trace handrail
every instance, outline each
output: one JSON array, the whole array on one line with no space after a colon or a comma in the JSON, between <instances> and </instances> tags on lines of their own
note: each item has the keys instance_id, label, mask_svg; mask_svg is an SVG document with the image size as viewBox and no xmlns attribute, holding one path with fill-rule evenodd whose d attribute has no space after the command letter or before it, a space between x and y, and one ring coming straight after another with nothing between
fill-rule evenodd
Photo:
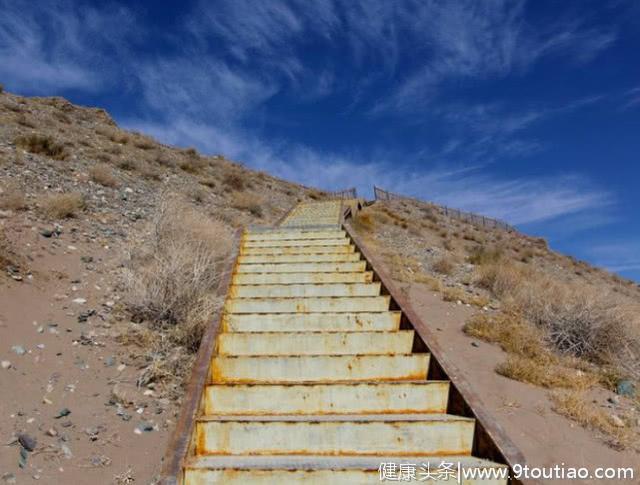
<instances>
[{"instance_id":1,"label":"handrail","mask_svg":"<svg viewBox=\"0 0 640 485\"><path fill-rule=\"evenodd\" d=\"M515 232L516 228L501 220L457 209L412 197L399 194L384 190L374 185L374 194L376 200L387 200L404 199L413 201L424 204L431 204L440 209L442 213L446 216L458 219L485 227L501 229L510 232Z\"/></svg>"}]
</instances>

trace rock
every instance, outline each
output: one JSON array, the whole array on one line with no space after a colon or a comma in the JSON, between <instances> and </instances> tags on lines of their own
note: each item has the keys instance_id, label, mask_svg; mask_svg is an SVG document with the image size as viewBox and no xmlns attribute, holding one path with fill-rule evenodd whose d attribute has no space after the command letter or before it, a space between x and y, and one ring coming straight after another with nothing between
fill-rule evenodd
<instances>
[{"instance_id":1,"label":"rock","mask_svg":"<svg viewBox=\"0 0 640 485\"><path fill-rule=\"evenodd\" d=\"M43 237L48 238L52 237L54 233L54 230L44 229L40 231L40 233Z\"/></svg>"},{"instance_id":2,"label":"rock","mask_svg":"<svg viewBox=\"0 0 640 485\"><path fill-rule=\"evenodd\" d=\"M46 432L45 434L48 436L53 437L57 436L58 434L57 430L54 428L49 428Z\"/></svg>"},{"instance_id":3,"label":"rock","mask_svg":"<svg viewBox=\"0 0 640 485\"><path fill-rule=\"evenodd\" d=\"M74 303L79 304L84 304L88 301L84 298L77 298L71 301Z\"/></svg>"},{"instance_id":4,"label":"rock","mask_svg":"<svg viewBox=\"0 0 640 485\"><path fill-rule=\"evenodd\" d=\"M153 424L149 422L141 422L136 428L142 432L150 432L154 430L155 429Z\"/></svg>"},{"instance_id":5,"label":"rock","mask_svg":"<svg viewBox=\"0 0 640 485\"><path fill-rule=\"evenodd\" d=\"M25 433L22 433L18 435L18 440L21 446L26 450L30 452L34 450L36 448L37 444L37 443L36 439L32 437Z\"/></svg>"},{"instance_id":6,"label":"rock","mask_svg":"<svg viewBox=\"0 0 640 485\"><path fill-rule=\"evenodd\" d=\"M615 405L618 405L620 402L620 400L618 396L615 396L608 398L607 401Z\"/></svg>"},{"instance_id":7,"label":"rock","mask_svg":"<svg viewBox=\"0 0 640 485\"><path fill-rule=\"evenodd\" d=\"M1 365L2 369L9 369L11 366L11 362L6 360L3 360L0 365Z\"/></svg>"},{"instance_id":8,"label":"rock","mask_svg":"<svg viewBox=\"0 0 640 485\"><path fill-rule=\"evenodd\" d=\"M12 351L18 355L24 355L26 352L25 348L23 346L19 345L15 345L13 346L12 347Z\"/></svg>"},{"instance_id":9,"label":"rock","mask_svg":"<svg viewBox=\"0 0 640 485\"><path fill-rule=\"evenodd\" d=\"M625 427L625 423L624 422L620 417L614 414L613 413L610 417L612 422L614 426L622 428L623 427Z\"/></svg>"},{"instance_id":10,"label":"rock","mask_svg":"<svg viewBox=\"0 0 640 485\"><path fill-rule=\"evenodd\" d=\"M81 256L81 258L80 258L83 263L92 263L94 260L95 259L91 256Z\"/></svg>"},{"instance_id":11,"label":"rock","mask_svg":"<svg viewBox=\"0 0 640 485\"><path fill-rule=\"evenodd\" d=\"M471 346L475 347L479 347L479 344L477 342L473 341L472 343L471 341Z\"/></svg>"},{"instance_id":12,"label":"rock","mask_svg":"<svg viewBox=\"0 0 640 485\"><path fill-rule=\"evenodd\" d=\"M106 367L110 367L114 366L116 361L114 356L109 356L104 360L104 364Z\"/></svg>"},{"instance_id":13,"label":"rock","mask_svg":"<svg viewBox=\"0 0 640 485\"><path fill-rule=\"evenodd\" d=\"M137 389L135 386L129 385L122 383L116 383L112 389L112 401L123 405L127 406L134 403L136 399L137 393Z\"/></svg>"},{"instance_id":14,"label":"rock","mask_svg":"<svg viewBox=\"0 0 640 485\"><path fill-rule=\"evenodd\" d=\"M6 473L3 473L2 477L1 477L4 483L9 484L17 484L16 477L13 473L8 473L10 472Z\"/></svg>"},{"instance_id":15,"label":"rock","mask_svg":"<svg viewBox=\"0 0 640 485\"><path fill-rule=\"evenodd\" d=\"M59 411L59 413L53 418L57 419L61 419L59 418L65 417L71 414L71 412L68 408L64 408Z\"/></svg>"},{"instance_id":16,"label":"rock","mask_svg":"<svg viewBox=\"0 0 640 485\"><path fill-rule=\"evenodd\" d=\"M623 396L631 397L635 396L636 391L634 385L632 381L627 379L619 381L616 387L616 394Z\"/></svg>"}]
</instances>

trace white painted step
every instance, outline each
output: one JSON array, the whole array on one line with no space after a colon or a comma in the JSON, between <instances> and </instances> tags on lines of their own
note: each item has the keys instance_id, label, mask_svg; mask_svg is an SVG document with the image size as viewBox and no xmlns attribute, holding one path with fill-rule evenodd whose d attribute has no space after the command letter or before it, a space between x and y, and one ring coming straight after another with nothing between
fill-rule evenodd
<instances>
[{"instance_id":1,"label":"white painted step","mask_svg":"<svg viewBox=\"0 0 640 485\"><path fill-rule=\"evenodd\" d=\"M243 239L245 241L264 241L273 240L277 241L310 239L315 240L345 238L347 233L343 230L323 230L319 231L313 230L301 230L291 229L289 230L279 230L260 232L249 232L244 234Z\"/></svg>"},{"instance_id":2,"label":"white painted step","mask_svg":"<svg viewBox=\"0 0 640 485\"><path fill-rule=\"evenodd\" d=\"M281 254L259 255L242 255L238 257L238 264L255 263L296 263L319 262L353 262L361 260L360 253L353 253L331 253L309 254Z\"/></svg>"},{"instance_id":3,"label":"white painted step","mask_svg":"<svg viewBox=\"0 0 640 485\"><path fill-rule=\"evenodd\" d=\"M385 311L389 309L390 299L388 295L368 297L346 297L272 298L235 298L227 300L224 310L229 313L299 313L346 312Z\"/></svg>"},{"instance_id":4,"label":"white painted step","mask_svg":"<svg viewBox=\"0 0 640 485\"><path fill-rule=\"evenodd\" d=\"M240 253L242 255L256 255L279 254L320 254L351 253L355 252L355 246L351 244L343 244L345 245L323 246L288 246L266 247L242 247Z\"/></svg>"},{"instance_id":5,"label":"white painted step","mask_svg":"<svg viewBox=\"0 0 640 485\"><path fill-rule=\"evenodd\" d=\"M414 333L411 329L391 332L275 332L253 333L222 333L218 335L217 344L218 355L358 355L375 355L410 354L412 349Z\"/></svg>"},{"instance_id":6,"label":"white painted step","mask_svg":"<svg viewBox=\"0 0 640 485\"><path fill-rule=\"evenodd\" d=\"M282 385L278 384L254 385L208 385L205 391L205 415L246 415L319 414L357 414L438 413L445 413L448 401L449 383L445 381L419 381L415 382L400 382L329 384Z\"/></svg>"},{"instance_id":7,"label":"white painted step","mask_svg":"<svg viewBox=\"0 0 640 485\"><path fill-rule=\"evenodd\" d=\"M244 248L273 247L295 247L318 246L348 246L351 241L347 238L328 238L324 239L300 239L283 241L279 240L257 240L245 241L241 244Z\"/></svg>"},{"instance_id":8,"label":"white painted step","mask_svg":"<svg viewBox=\"0 0 640 485\"><path fill-rule=\"evenodd\" d=\"M229 332L312 331L386 331L397 330L400 324L401 312L384 311L386 312L336 313L277 314L224 314L222 321L222 331Z\"/></svg>"},{"instance_id":9,"label":"white painted step","mask_svg":"<svg viewBox=\"0 0 640 485\"><path fill-rule=\"evenodd\" d=\"M233 278L234 285L241 285L286 284L305 284L312 283L316 284L325 283L360 283L371 282L373 279L373 274L370 270L363 272L323 273L236 273Z\"/></svg>"},{"instance_id":10,"label":"white painted step","mask_svg":"<svg viewBox=\"0 0 640 485\"><path fill-rule=\"evenodd\" d=\"M233 285L230 289L228 294L230 298L259 298L306 297L358 296L375 296L380 295L381 284L377 283L355 283L299 284L261 285Z\"/></svg>"},{"instance_id":11,"label":"white painted step","mask_svg":"<svg viewBox=\"0 0 640 485\"><path fill-rule=\"evenodd\" d=\"M455 471L459 466L463 474L481 471L488 474L493 469L505 478L482 478L461 480L462 485L507 485L508 467L475 457L463 455L426 457L406 456L329 456L307 455L264 455L260 456L205 456L189 459L186 465L185 485L207 485L211 484L244 485L302 484L307 485L379 485L383 483L393 483L393 481L381 482L379 470L381 463L415 464L416 476L414 483L453 485L458 483L457 478L447 477L444 472L439 480L437 471L441 468L443 463L453 463Z\"/></svg>"},{"instance_id":12,"label":"white painted step","mask_svg":"<svg viewBox=\"0 0 640 485\"><path fill-rule=\"evenodd\" d=\"M429 354L412 354L410 355L384 355L292 356L217 356L212 359L211 368L211 383L288 383L321 382L412 380L426 379L429 362Z\"/></svg>"},{"instance_id":13,"label":"white painted step","mask_svg":"<svg viewBox=\"0 0 640 485\"><path fill-rule=\"evenodd\" d=\"M273 263L251 264L239 264L236 268L236 273L276 273L325 272L358 272L366 270L366 261L358 261L356 262L341 262L291 263Z\"/></svg>"},{"instance_id":14,"label":"white painted step","mask_svg":"<svg viewBox=\"0 0 640 485\"><path fill-rule=\"evenodd\" d=\"M244 455L303 454L352 455L395 455L414 454L423 456L444 455L468 455L471 451L475 423L473 419L444 414L414 414L397 416L379 415L312 416L306 417L293 416L281 417L201 417L196 424L196 454Z\"/></svg>"}]
</instances>

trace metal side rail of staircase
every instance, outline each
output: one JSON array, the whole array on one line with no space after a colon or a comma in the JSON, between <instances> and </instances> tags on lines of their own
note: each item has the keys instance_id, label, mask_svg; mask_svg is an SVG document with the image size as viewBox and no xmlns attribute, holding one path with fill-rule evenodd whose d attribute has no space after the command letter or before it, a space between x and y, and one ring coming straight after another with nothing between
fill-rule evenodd
<instances>
[{"instance_id":1,"label":"metal side rail of staircase","mask_svg":"<svg viewBox=\"0 0 640 485\"><path fill-rule=\"evenodd\" d=\"M238 234L236 261L221 289L226 295L224 307L203 339L178 422L163 463L162 483L193 485L216 484L380 484L385 465L415 464L415 481L419 481L421 470L430 470L429 483L455 483L493 485L523 483L509 478L464 479L432 473L445 463L455 465L456 474L471 469L508 471L513 463L523 463L522 457L494 422L483 412L477 398L461 377L447 374L450 367L433 341L429 327L411 310L344 220L359 204L336 201L299 204L277 228L248 230Z\"/></svg>"}]
</instances>

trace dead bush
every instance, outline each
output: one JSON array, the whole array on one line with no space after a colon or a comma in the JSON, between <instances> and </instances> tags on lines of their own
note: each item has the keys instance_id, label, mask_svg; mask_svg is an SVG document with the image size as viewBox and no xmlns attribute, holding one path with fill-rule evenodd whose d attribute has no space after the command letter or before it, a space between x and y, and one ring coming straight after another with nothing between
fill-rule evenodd
<instances>
[{"instance_id":1,"label":"dead bush","mask_svg":"<svg viewBox=\"0 0 640 485\"><path fill-rule=\"evenodd\" d=\"M15 145L22 148L31 153L44 155L55 160L64 160L68 157L68 153L63 145L55 141L52 137L38 134L28 134L30 135L18 136L14 141Z\"/></svg>"},{"instance_id":2,"label":"dead bush","mask_svg":"<svg viewBox=\"0 0 640 485\"><path fill-rule=\"evenodd\" d=\"M469 260L472 264L481 265L495 263L501 259L504 254L503 248L498 246L491 246L481 245L470 250ZM465 239L468 237L468 233L465 233Z\"/></svg>"},{"instance_id":3,"label":"dead bush","mask_svg":"<svg viewBox=\"0 0 640 485\"><path fill-rule=\"evenodd\" d=\"M78 192L70 193L54 194L44 197L40 205L40 211L46 216L50 218L58 219L75 217L79 211L85 207L84 196Z\"/></svg>"},{"instance_id":4,"label":"dead bush","mask_svg":"<svg viewBox=\"0 0 640 485\"><path fill-rule=\"evenodd\" d=\"M450 257L445 255L437 259L432 265L432 269L437 272L441 274L448 275L452 274L455 268L455 264Z\"/></svg>"},{"instance_id":5,"label":"dead bush","mask_svg":"<svg viewBox=\"0 0 640 485\"><path fill-rule=\"evenodd\" d=\"M117 162L117 166L121 169L127 171L133 171L137 169L139 164L135 161L130 159L122 159Z\"/></svg>"},{"instance_id":6,"label":"dead bush","mask_svg":"<svg viewBox=\"0 0 640 485\"><path fill-rule=\"evenodd\" d=\"M196 350L206 324L222 300L214 295L221 276L222 263L229 254L231 243L230 228L220 221L210 218L170 196L161 202L151 224L149 236L143 245L139 245L129 255L124 276L124 283L128 294L125 304L136 321L149 321L154 329L163 330L172 326L173 345L182 345L192 350Z\"/></svg>"},{"instance_id":7,"label":"dead bush","mask_svg":"<svg viewBox=\"0 0 640 485\"><path fill-rule=\"evenodd\" d=\"M242 192L235 192L232 197L231 205L235 208L240 210L244 210L249 212L253 215L259 218L263 216L263 207L262 209L263 202L260 198L253 194L246 193Z\"/></svg>"},{"instance_id":8,"label":"dead bush","mask_svg":"<svg viewBox=\"0 0 640 485\"><path fill-rule=\"evenodd\" d=\"M18 185L12 184L8 184L0 194L0 207L1 209L17 211L24 210L28 208L27 200L23 192Z\"/></svg>"},{"instance_id":9,"label":"dead bush","mask_svg":"<svg viewBox=\"0 0 640 485\"><path fill-rule=\"evenodd\" d=\"M225 175L222 182L229 190L234 190L240 192L245 190L245 182L242 176L236 172L232 172Z\"/></svg>"},{"instance_id":10,"label":"dead bush","mask_svg":"<svg viewBox=\"0 0 640 485\"><path fill-rule=\"evenodd\" d=\"M510 309L541 330L552 347L561 354L584 358L596 364L612 364L638 379L640 375L640 324L636 307L622 300L611 292L606 292L583 283L562 282L534 270L516 266L511 263L489 265L480 269L478 283L488 289Z\"/></svg>"},{"instance_id":11,"label":"dead bush","mask_svg":"<svg viewBox=\"0 0 640 485\"><path fill-rule=\"evenodd\" d=\"M111 166L102 162L91 167L90 166L89 173L91 180L97 183L106 187L115 187L118 185L118 181L113 174Z\"/></svg>"}]
</instances>

